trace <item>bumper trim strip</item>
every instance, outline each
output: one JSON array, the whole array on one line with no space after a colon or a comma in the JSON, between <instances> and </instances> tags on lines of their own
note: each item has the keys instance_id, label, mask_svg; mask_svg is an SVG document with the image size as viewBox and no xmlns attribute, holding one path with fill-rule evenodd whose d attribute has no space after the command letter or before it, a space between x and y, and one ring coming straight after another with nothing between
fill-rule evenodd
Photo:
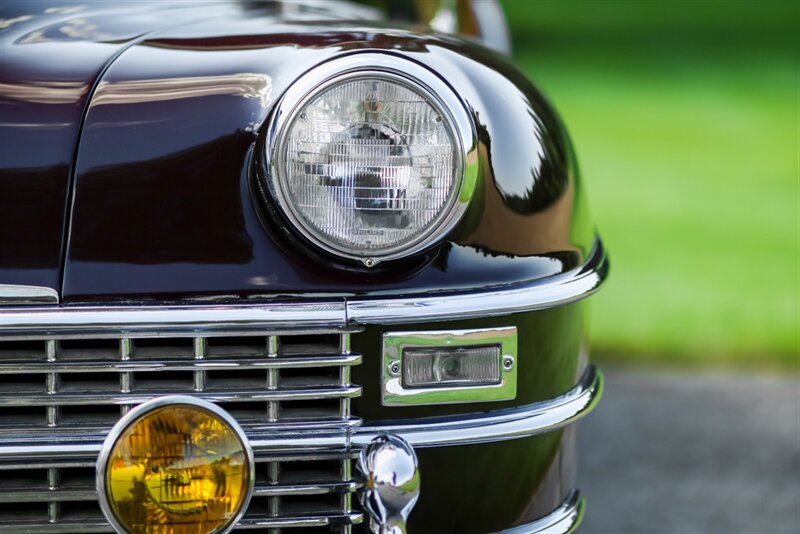
<instances>
[{"instance_id":1,"label":"bumper trim strip","mask_svg":"<svg viewBox=\"0 0 800 534\"><path fill-rule=\"evenodd\" d=\"M573 490L567 497L565 501L554 511L546 516L529 523L498 532L497 534L566 534L574 532L582 521L585 509L585 500L578 490Z\"/></svg>"},{"instance_id":2,"label":"bumper trim strip","mask_svg":"<svg viewBox=\"0 0 800 534\"><path fill-rule=\"evenodd\" d=\"M0 310L0 338L7 340L37 339L42 337L62 339L93 337L117 338L121 333L130 338L148 336L155 332L162 335L190 337L255 333L267 330L276 334L325 329L330 333L340 333L350 326L366 324L400 324L496 316L551 308L580 300L598 291L607 276L610 264L599 237L586 263L565 273L521 284L494 287L486 290L425 296L375 298L318 296L326 300L248 304L224 303L175 306L105 306L11 307Z\"/></svg>"},{"instance_id":3,"label":"bumper trim strip","mask_svg":"<svg viewBox=\"0 0 800 534\"><path fill-rule=\"evenodd\" d=\"M575 387L559 397L521 407L495 411L469 416L454 416L416 419L406 422L376 423L356 428L353 438L353 446L364 447L380 434L396 434L416 448L476 444L522 438L556 430L576 421L591 411L602 396L603 386L603 375L595 366L589 366L580 381Z\"/></svg>"},{"instance_id":4,"label":"bumper trim strip","mask_svg":"<svg viewBox=\"0 0 800 534\"><path fill-rule=\"evenodd\" d=\"M576 421L591 411L600 399L603 389L603 374L593 366L589 366L577 385L562 396L516 408L487 412L473 415L426 418L406 422L374 423L363 426L344 426L338 429L300 429L278 432L265 429L245 429L257 459L289 452L310 454L344 452L362 449L378 436L389 433L398 435L415 447L431 447L476 444L527 437L556 430ZM39 437L35 442L14 439L13 432L0 442L0 471L24 465L28 467L50 467L54 457L68 465L94 465L105 435L100 429L91 436L83 436L79 439L66 433L60 434L58 429L53 429L48 435Z\"/></svg>"},{"instance_id":5,"label":"bumper trim strip","mask_svg":"<svg viewBox=\"0 0 800 534\"><path fill-rule=\"evenodd\" d=\"M381 324L422 323L427 321L478 318L546 309L574 302L590 296L601 287L609 272L609 262L601 241L597 238L595 246L586 263L581 266L564 273L543 279L476 292L399 298L391 297L383 299L351 298L347 300L347 319L349 325Z\"/></svg>"}]
</instances>

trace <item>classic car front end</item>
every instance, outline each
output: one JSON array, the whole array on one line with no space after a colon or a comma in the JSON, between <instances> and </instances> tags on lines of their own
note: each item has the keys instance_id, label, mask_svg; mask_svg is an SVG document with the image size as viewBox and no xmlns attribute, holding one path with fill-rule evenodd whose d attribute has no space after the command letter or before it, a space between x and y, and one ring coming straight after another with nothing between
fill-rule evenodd
<instances>
[{"instance_id":1,"label":"classic car front end","mask_svg":"<svg viewBox=\"0 0 800 534\"><path fill-rule=\"evenodd\" d=\"M356 532L569 532L579 524L584 504L575 486L575 421L593 409L602 392L602 376L588 361L586 298L598 289L608 273L607 257L591 222L570 144L557 116L536 89L503 57L468 39L389 25L361 6L339 3L229 1L202 5L173 2L81 6L40 2L12 4L0 12L0 514L2 532L224 532L234 529Z\"/></svg>"}]
</instances>

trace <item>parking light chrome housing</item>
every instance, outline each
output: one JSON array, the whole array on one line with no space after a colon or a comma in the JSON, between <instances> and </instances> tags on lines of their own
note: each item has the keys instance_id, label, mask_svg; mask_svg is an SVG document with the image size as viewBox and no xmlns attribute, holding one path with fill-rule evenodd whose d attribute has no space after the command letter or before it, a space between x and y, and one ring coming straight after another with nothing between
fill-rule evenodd
<instances>
[{"instance_id":1,"label":"parking light chrome housing","mask_svg":"<svg viewBox=\"0 0 800 534\"><path fill-rule=\"evenodd\" d=\"M383 335L382 390L382 402L384 406L400 406L498 401L515 399L517 391L517 327L437 331L422 331L388 332ZM409 380L409 368L414 358L422 360L434 367L428 380L415 384ZM450 363L459 368L448 377L446 366Z\"/></svg>"},{"instance_id":2,"label":"parking light chrome housing","mask_svg":"<svg viewBox=\"0 0 800 534\"><path fill-rule=\"evenodd\" d=\"M278 103L265 137L266 163L264 167L265 187L293 229L314 246L341 258L360 261L370 268L381 261L399 259L420 252L440 241L460 221L474 193L478 174L477 135L472 119L465 106L452 88L435 73L410 60L384 53L358 53L337 58L316 67L299 78L286 92ZM445 129L450 132L453 148L453 174L446 200L428 211L439 210L415 232L380 245L364 245L364 240L334 238L312 223L292 194L288 169L289 138L297 120L305 120L305 110L324 95L348 83L360 81L382 83L395 86L417 95L434 110ZM409 150L405 154L409 163L400 171L415 172L414 156ZM354 190L379 189L371 182L368 186L349 184L352 196ZM388 134L406 140L407 136L395 131ZM400 209L394 208L396 213L411 213ZM397 198L381 198L389 203ZM374 212L387 208L379 205ZM345 160L348 155L336 154ZM407 191L397 185L397 190ZM363 231L359 227L351 231Z\"/></svg>"}]
</instances>

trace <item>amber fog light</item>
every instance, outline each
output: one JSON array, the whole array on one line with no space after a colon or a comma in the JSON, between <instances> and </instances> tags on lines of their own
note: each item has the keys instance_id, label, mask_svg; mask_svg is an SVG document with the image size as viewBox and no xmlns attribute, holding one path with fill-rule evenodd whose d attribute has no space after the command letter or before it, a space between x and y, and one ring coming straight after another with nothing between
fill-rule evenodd
<instances>
[{"instance_id":1,"label":"amber fog light","mask_svg":"<svg viewBox=\"0 0 800 534\"><path fill-rule=\"evenodd\" d=\"M231 416L213 404L190 397L175 396L155 399L141 405L122 418L111 431L102 448L97 467L97 483L100 505L107 519L118 532L144 533L201 534L226 532L232 528L245 511L252 492L253 482L253 460L252 451L241 429Z\"/></svg>"}]
</instances>

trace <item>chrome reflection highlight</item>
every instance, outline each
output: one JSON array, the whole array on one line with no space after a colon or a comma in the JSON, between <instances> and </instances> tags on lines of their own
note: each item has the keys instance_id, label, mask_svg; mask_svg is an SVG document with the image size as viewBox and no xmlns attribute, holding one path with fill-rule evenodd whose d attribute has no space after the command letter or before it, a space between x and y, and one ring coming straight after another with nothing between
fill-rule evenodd
<instances>
[{"instance_id":1,"label":"chrome reflection highlight","mask_svg":"<svg viewBox=\"0 0 800 534\"><path fill-rule=\"evenodd\" d=\"M265 108L269 105L272 89L272 80L270 76L254 73L243 73L230 75L183 77L113 82L102 81L99 85L96 93L92 99L92 106L103 105L155 102L212 96L236 96L258 100L260 105Z\"/></svg>"},{"instance_id":2,"label":"chrome reflection highlight","mask_svg":"<svg viewBox=\"0 0 800 534\"><path fill-rule=\"evenodd\" d=\"M406 522L420 495L420 477L417 457L412 447L399 436L383 434L375 438L360 454L357 465L365 479L365 487L359 495L360 502L370 516L370 526L373 532L383 534L402 534L406 532Z\"/></svg>"},{"instance_id":3,"label":"chrome reflection highlight","mask_svg":"<svg viewBox=\"0 0 800 534\"><path fill-rule=\"evenodd\" d=\"M59 304L59 296L56 290L47 287L35 286L0 284L0 306L13 305Z\"/></svg>"},{"instance_id":4,"label":"chrome reflection highlight","mask_svg":"<svg viewBox=\"0 0 800 534\"><path fill-rule=\"evenodd\" d=\"M89 89L88 85L82 82L41 81L43 82L15 83L0 83L0 94L6 99L32 103L51 104L71 104L79 102Z\"/></svg>"},{"instance_id":5,"label":"chrome reflection highlight","mask_svg":"<svg viewBox=\"0 0 800 534\"><path fill-rule=\"evenodd\" d=\"M24 15L13 18L5 19L0 17L0 31L8 28L15 24L22 23L27 21L33 19L33 15Z\"/></svg>"}]
</instances>

